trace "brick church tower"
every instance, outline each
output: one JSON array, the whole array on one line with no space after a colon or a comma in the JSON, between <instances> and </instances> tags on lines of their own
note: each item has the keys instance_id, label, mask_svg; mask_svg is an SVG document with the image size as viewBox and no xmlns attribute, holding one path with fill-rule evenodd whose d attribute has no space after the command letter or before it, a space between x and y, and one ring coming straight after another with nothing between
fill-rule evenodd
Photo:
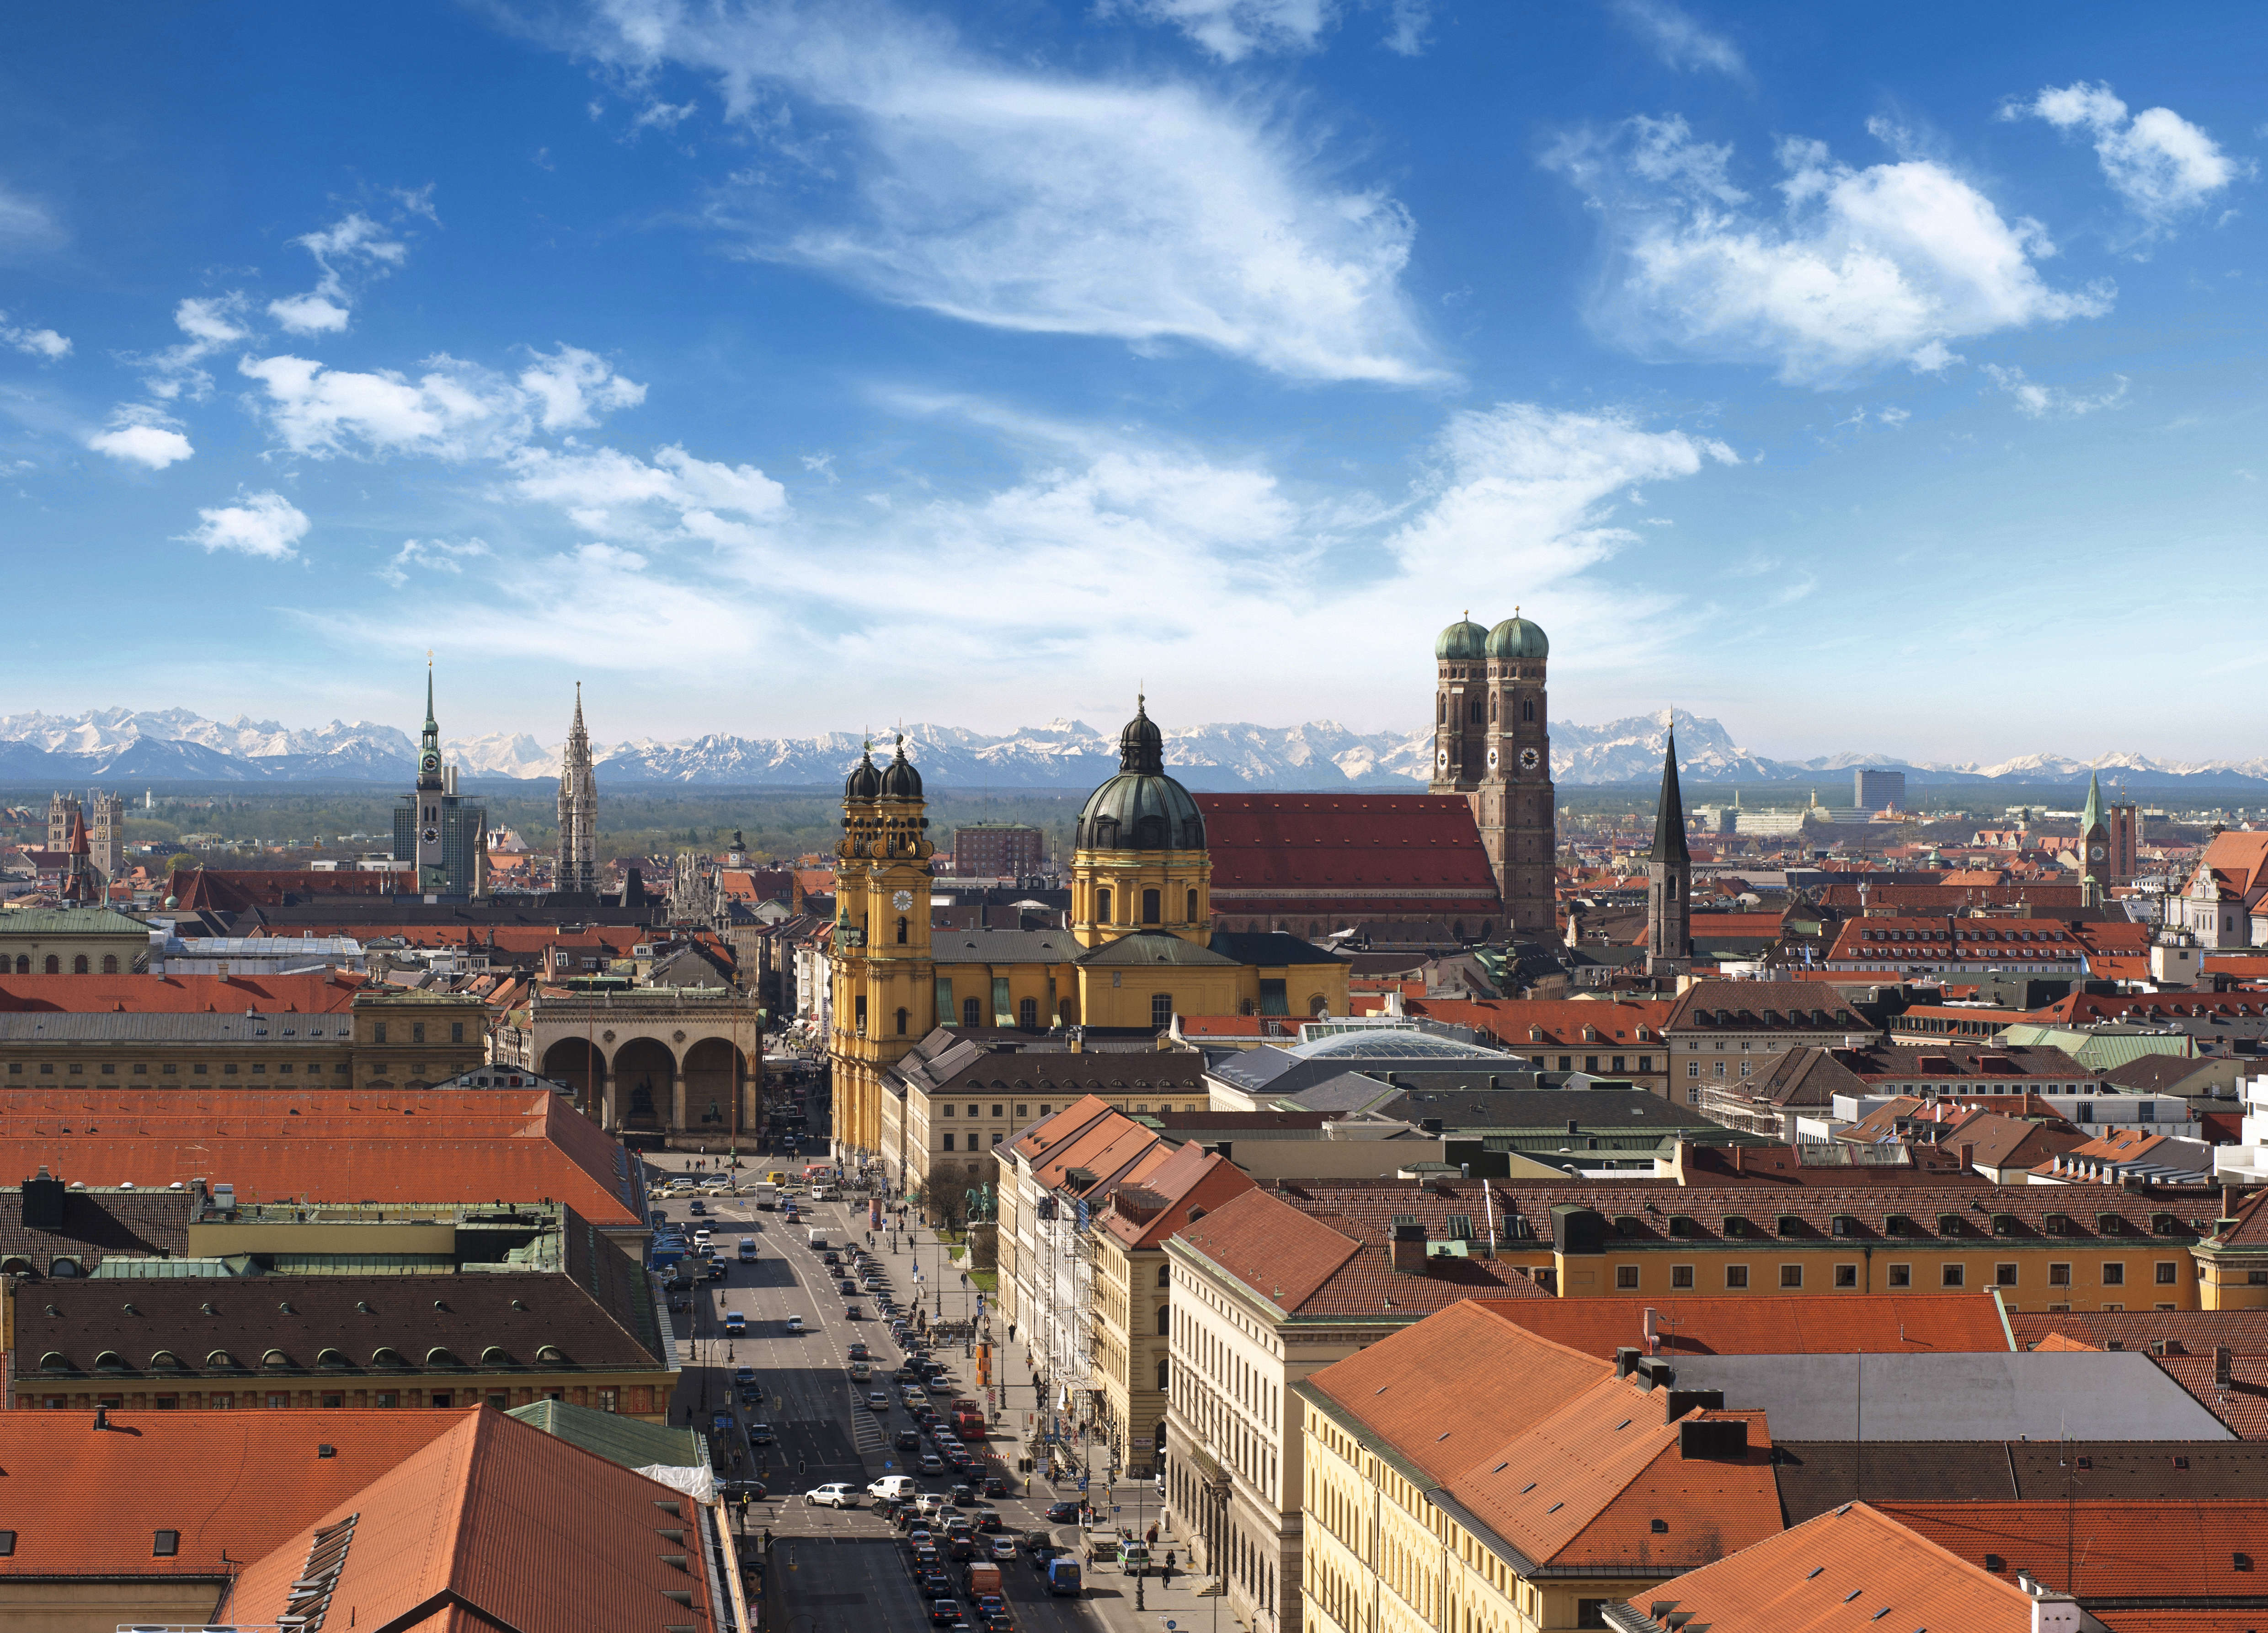
<instances>
[{"instance_id":1,"label":"brick church tower","mask_svg":"<svg viewBox=\"0 0 2268 1633\"><path fill-rule=\"evenodd\" d=\"M1550 643L1540 627L1516 616L1488 631L1467 619L1450 625L1437 639L1436 750L1430 793L1462 794L1469 800L1503 901L1509 929L1549 937L1556 932L1556 796L1551 777L1545 681Z\"/></svg>"}]
</instances>

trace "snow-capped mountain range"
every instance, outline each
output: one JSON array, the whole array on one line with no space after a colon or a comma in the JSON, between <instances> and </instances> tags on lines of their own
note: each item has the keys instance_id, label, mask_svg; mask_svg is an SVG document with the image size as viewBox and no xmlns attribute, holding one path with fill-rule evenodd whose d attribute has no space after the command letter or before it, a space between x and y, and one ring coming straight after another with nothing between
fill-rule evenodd
<instances>
[{"instance_id":1,"label":"snow-capped mountain range","mask_svg":"<svg viewBox=\"0 0 2268 1633\"><path fill-rule=\"evenodd\" d=\"M0 717L0 781L63 783L90 780L274 783L401 781L409 778L415 743L399 728L357 720L303 729L242 716L224 723L182 710L102 709L70 717L33 713ZM1739 747L1718 720L1666 711L1594 726L1552 724L1554 778L1565 785L1650 784L1660 773L1666 735L1674 725L1687 783L1756 783L1840 779L1858 765L1906 771L1921 782L2052 783L2083 780L2092 770L2113 772L2126 787L2268 787L2268 758L2177 763L2126 752L2092 761L2039 753L1993 765L1908 762L1881 755L1843 753L1799 762L1767 758ZM1289 727L1226 723L1164 729L1167 762L1183 782L1202 790L1410 789L1428 778L1432 730L1361 734L1329 720ZM841 732L797 739L716 735L668 742L641 738L593 748L600 785L824 787L838 780L860 751L859 735ZM905 728L910 751L927 780L942 786L1085 789L1117 767L1116 733L1067 719L998 735L925 722ZM556 777L562 749L523 733L446 741L446 752L468 779L538 780Z\"/></svg>"}]
</instances>

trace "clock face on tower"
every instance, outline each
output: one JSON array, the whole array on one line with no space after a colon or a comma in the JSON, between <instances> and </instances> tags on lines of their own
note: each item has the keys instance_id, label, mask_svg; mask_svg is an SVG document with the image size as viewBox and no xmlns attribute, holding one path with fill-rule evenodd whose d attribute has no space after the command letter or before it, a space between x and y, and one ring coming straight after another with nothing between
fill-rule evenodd
<instances>
[{"instance_id":1,"label":"clock face on tower","mask_svg":"<svg viewBox=\"0 0 2268 1633\"><path fill-rule=\"evenodd\" d=\"M1533 745L1521 750L1519 757L1520 765L1524 770L1533 771L1540 762L1540 753Z\"/></svg>"},{"instance_id":2,"label":"clock face on tower","mask_svg":"<svg viewBox=\"0 0 2268 1633\"><path fill-rule=\"evenodd\" d=\"M2090 846L2088 852L2089 860L2100 862L2107 856L2105 846L2099 843Z\"/></svg>"},{"instance_id":3,"label":"clock face on tower","mask_svg":"<svg viewBox=\"0 0 2268 1633\"><path fill-rule=\"evenodd\" d=\"M1487 758L1487 764L1491 769L1496 768L1499 762L1499 751L1496 747L1492 747L1488 750Z\"/></svg>"},{"instance_id":4,"label":"clock face on tower","mask_svg":"<svg viewBox=\"0 0 2268 1633\"><path fill-rule=\"evenodd\" d=\"M421 837L423 842L429 845L438 843L438 827L427 826L423 830Z\"/></svg>"},{"instance_id":5,"label":"clock face on tower","mask_svg":"<svg viewBox=\"0 0 2268 1633\"><path fill-rule=\"evenodd\" d=\"M423 757L421 763L422 769L428 772L438 770L439 762L437 755L428 754Z\"/></svg>"},{"instance_id":6,"label":"clock face on tower","mask_svg":"<svg viewBox=\"0 0 2268 1633\"><path fill-rule=\"evenodd\" d=\"M892 902L895 908L902 912L909 909L913 905L914 897L910 891L904 890L898 890L893 896Z\"/></svg>"}]
</instances>

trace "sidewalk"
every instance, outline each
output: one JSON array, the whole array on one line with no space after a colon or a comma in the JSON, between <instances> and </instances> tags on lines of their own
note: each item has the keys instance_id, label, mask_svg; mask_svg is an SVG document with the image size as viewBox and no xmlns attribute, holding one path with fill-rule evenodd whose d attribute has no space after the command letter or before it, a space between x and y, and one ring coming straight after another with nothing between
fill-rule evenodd
<instances>
[{"instance_id":1,"label":"sidewalk","mask_svg":"<svg viewBox=\"0 0 2268 1633\"><path fill-rule=\"evenodd\" d=\"M1087 1571L1083 1600L1109 1633L1166 1633L1170 1622L1178 1633L1241 1633L1247 1624L1233 1613L1224 1594L1200 1595L1197 1591L1211 1585L1210 1577L1189 1577L1176 1570L1170 1588L1162 1585L1154 1570L1141 1584L1144 1609L1136 1610L1136 1583L1123 1576L1116 1565L1104 1563Z\"/></svg>"}]
</instances>

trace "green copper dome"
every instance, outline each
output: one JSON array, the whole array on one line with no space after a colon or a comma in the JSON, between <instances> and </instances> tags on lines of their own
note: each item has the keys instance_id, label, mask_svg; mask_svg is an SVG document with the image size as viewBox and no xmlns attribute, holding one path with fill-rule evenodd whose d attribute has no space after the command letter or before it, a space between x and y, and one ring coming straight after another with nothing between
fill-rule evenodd
<instances>
[{"instance_id":1,"label":"green copper dome","mask_svg":"<svg viewBox=\"0 0 2268 1633\"><path fill-rule=\"evenodd\" d=\"M1466 618L1447 627L1436 639L1436 660L1480 660L1484 655L1488 633L1485 629Z\"/></svg>"},{"instance_id":2,"label":"green copper dome","mask_svg":"<svg viewBox=\"0 0 2268 1633\"><path fill-rule=\"evenodd\" d=\"M1496 625L1486 638L1486 656L1494 659L1515 658L1541 659L1548 657L1549 643L1545 634L1538 625L1516 616Z\"/></svg>"}]
</instances>

